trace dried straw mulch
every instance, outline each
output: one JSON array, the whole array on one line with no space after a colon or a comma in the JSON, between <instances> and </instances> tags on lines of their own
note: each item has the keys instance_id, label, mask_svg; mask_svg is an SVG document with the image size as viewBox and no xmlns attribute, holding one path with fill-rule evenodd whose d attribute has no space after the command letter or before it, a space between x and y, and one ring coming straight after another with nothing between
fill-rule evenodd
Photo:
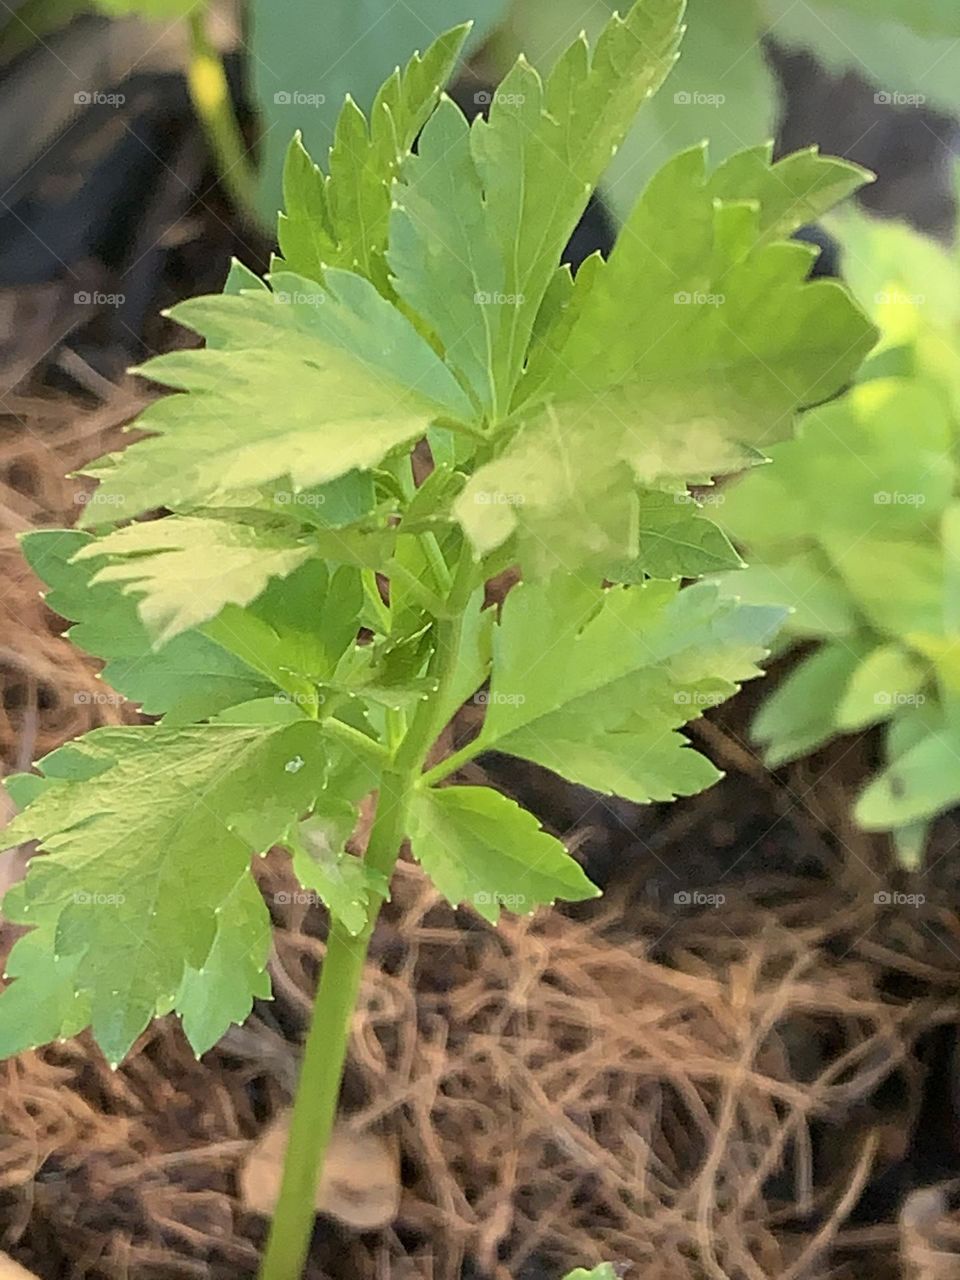
<instances>
[{"instance_id":1,"label":"dried straw mulch","mask_svg":"<svg viewBox=\"0 0 960 1280\"><path fill-rule=\"evenodd\" d=\"M398 1219L387 1232L358 1237L322 1219L309 1275L337 1280L446 1280L558 1275L571 1263L614 1259L636 1280L826 1280L827 1276L896 1275L895 1227L849 1228L847 1220L866 1185L901 1155L917 1116L919 1080L914 1050L923 1032L956 1017L956 976L929 957L902 961L915 998L886 995L899 961L891 950L886 971L854 944L838 955L836 942L868 931L870 906L799 885L778 887L779 907L740 902L672 922L613 898L589 921L544 911L531 919L505 919L498 932L441 904L415 868L406 864L376 943L354 1032L345 1096L350 1125L391 1134L403 1153L404 1190ZM255 1140L288 1100L297 1054L291 1043L304 1026L324 942L316 909L274 905L278 926L273 969L277 999L198 1064L169 1020L156 1025L116 1075L83 1040L6 1063L0 1114L0 1244L44 1277L168 1278L253 1276L264 1223L245 1212L237 1193L238 1173ZM269 903L290 883L282 859L272 857L260 870Z\"/></svg>"},{"instance_id":2,"label":"dried straw mulch","mask_svg":"<svg viewBox=\"0 0 960 1280\"><path fill-rule=\"evenodd\" d=\"M85 482L65 477L78 466L119 445L122 427L143 403L142 393L119 389L106 404L84 410L65 398L18 397L14 393L0 398L0 759L8 770L25 768L46 752L94 726L130 718L95 679L96 664L82 657L62 636L63 623L47 609L39 595L41 585L27 567L16 542L18 535L34 528L72 526L91 487Z\"/></svg>"}]
</instances>

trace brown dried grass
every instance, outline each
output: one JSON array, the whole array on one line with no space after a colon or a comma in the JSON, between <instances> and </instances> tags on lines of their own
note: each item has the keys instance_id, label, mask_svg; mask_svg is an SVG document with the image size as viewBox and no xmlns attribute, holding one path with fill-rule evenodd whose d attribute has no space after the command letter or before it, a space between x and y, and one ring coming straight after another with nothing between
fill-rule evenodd
<instances>
[{"instance_id":1,"label":"brown dried grass","mask_svg":"<svg viewBox=\"0 0 960 1280\"><path fill-rule=\"evenodd\" d=\"M108 404L85 410L67 399L7 396L0 399L0 759L8 769L21 769L56 746L96 725L130 719L111 701L103 699L103 688L94 677L99 665L79 654L62 635L63 621L55 617L39 597L41 585L28 568L17 545L17 536L33 528L72 526L90 486L86 482L65 478L78 466L120 444L121 429L144 401L139 392L119 389Z\"/></svg>"},{"instance_id":2,"label":"brown dried grass","mask_svg":"<svg viewBox=\"0 0 960 1280\"><path fill-rule=\"evenodd\" d=\"M924 1030L956 1015L954 974L935 969L924 996L906 1002L884 995L887 974L855 947L838 957L827 944L852 923L866 924L863 907L800 884L779 911L745 900L678 921L664 939L664 920L612 899L589 921L544 911L529 919L506 918L498 931L444 905L414 867L405 864L368 968L345 1090L351 1125L393 1133L403 1153L405 1187L398 1221L385 1233L353 1238L329 1222L320 1231L309 1275L344 1280L449 1280L472 1273L499 1279L562 1273L571 1263L612 1259L641 1280L815 1280L838 1274L844 1225L862 1188L900 1150L873 1101L884 1081L907 1081L898 1132L912 1124L912 1051ZM297 1058L291 1041L305 1025L315 974L323 953L321 921L313 909L283 907L273 963L277 999L198 1064L170 1019L156 1025L117 1074L82 1040L7 1062L0 1112L0 1244L44 1276L139 1278L252 1276L263 1222L243 1213L236 1176L257 1135L288 1100ZM269 902L290 882L284 860L273 856L260 870ZM894 1236L873 1231L870 1275L880 1275Z\"/></svg>"}]
</instances>

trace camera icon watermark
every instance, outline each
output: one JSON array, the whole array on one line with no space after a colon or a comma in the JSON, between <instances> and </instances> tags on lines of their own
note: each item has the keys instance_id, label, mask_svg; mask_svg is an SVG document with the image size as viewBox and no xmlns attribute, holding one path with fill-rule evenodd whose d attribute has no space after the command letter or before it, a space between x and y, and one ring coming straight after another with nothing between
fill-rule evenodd
<instances>
[{"instance_id":1,"label":"camera icon watermark","mask_svg":"<svg viewBox=\"0 0 960 1280\"><path fill-rule=\"evenodd\" d=\"M713 707L721 705L728 695L722 692L714 691L690 690L677 690L673 696L674 703L680 706L705 707Z\"/></svg>"},{"instance_id":2,"label":"camera icon watermark","mask_svg":"<svg viewBox=\"0 0 960 1280\"><path fill-rule=\"evenodd\" d=\"M74 93L73 102L78 106L100 106L119 107L124 105L127 97L121 93L105 93L99 90L81 90Z\"/></svg>"},{"instance_id":3,"label":"camera icon watermark","mask_svg":"<svg viewBox=\"0 0 960 1280\"><path fill-rule=\"evenodd\" d=\"M288 505L310 507L322 507L326 501L326 495L322 493L290 490L275 490L273 494L273 501L279 505Z\"/></svg>"},{"instance_id":4,"label":"camera icon watermark","mask_svg":"<svg viewBox=\"0 0 960 1280\"><path fill-rule=\"evenodd\" d=\"M478 906L485 906L496 904L505 909L517 912L525 909L528 900L526 895L512 893L508 894L499 892L478 891L473 895L472 902Z\"/></svg>"},{"instance_id":5,"label":"camera icon watermark","mask_svg":"<svg viewBox=\"0 0 960 1280\"><path fill-rule=\"evenodd\" d=\"M102 493L99 489L91 492L79 491L73 495L73 503L78 506L94 506L117 507L125 505L125 496L120 494Z\"/></svg>"},{"instance_id":6,"label":"camera icon watermark","mask_svg":"<svg viewBox=\"0 0 960 1280\"><path fill-rule=\"evenodd\" d=\"M719 307L725 304L725 295L698 291L679 291L674 294L674 304L688 306L706 306Z\"/></svg>"},{"instance_id":7,"label":"camera icon watermark","mask_svg":"<svg viewBox=\"0 0 960 1280\"><path fill-rule=\"evenodd\" d=\"M878 291L874 296L874 305L889 306L923 306L926 302L926 294L908 294L896 289Z\"/></svg>"},{"instance_id":8,"label":"camera icon watermark","mask_svg":"<svg viewBox=\"0 0 960 1280\"><path fill-rule=\"evenodd\" d=\"M326 695L319 691L307 693L285 691L274 693L273 702L278 705L287 704L301 707L318 708L324 705L326 701Z\"/></svg>"},{"instance_id":9,"label":"camera icon watermark","mask_svg":"<svg viewBox=\"0 0 960 1280\"><path fill-rule=\"evenodd\" d=\"M920 492L876 491L873 496L874 505L907 506L919 507L925 505L927 499L925 494Z\"/></svg>"},{"instance_id":10,"label":"camera icon watermark","mask_svg":"<svg viewBox=\"0 0 960 1280\"><path fill-rule=\"evenodd\" d=\"M274 93L273 98L274 104L280 106L301 106L317 108L326 104L326 94L314 92L306 92L298 90L281 90Z\"/></svg>"},{"instance_id":11,"label":"camera icon watermark","mask_svg":"<svg viewBox=\"0 0 960 1280\"><path fill-rule=\"evenodd\" d=\"M285 305L319 307L327 301L327 295L322 291L313 292L297 291L292 292L284 291L277 291L272 294L275 305Z\"/></svg>"},{"instance_id":12,"label":"camera icon watermark","mask_svg":"<svg viewBox=\"0 0 960 1280\"><path fill-rule=\"evenodd\" d=\"M127 700L121 695L112 691L100 690L79 690L73 696L74 705L109 706L116 707L123 706Z\"/></svg>"},{"instance_id":13,"label":"camera icon watermark","mask_svg":"<svg viewBox=\"0 0 960 1280\"><path fill-rule=\"evenodd\" d=\"M474 502L478 505L509 506L524 506L525 498L521 493L508 493L500 491L479 491L474 496Z\"/></svg>"},{"instance_id":14,"label":"camera icon watermark","mask_svg":"<svg viewBox=\"0 0 960 1280\"><path fill-rule=\"evenodd\" d=\"M501 691L495 691L479 690L472 699L475 705L481 705L486 706L497 705L521 706L527 701L523 693L509 693Z\"/></svg>"},{"instance_id":15,"label":"camera icon watermark","mask_svg":"<svg viewBox=\"0 0 960 1280\"><path fill-rule=\"evenodd\" d=\"M322 905L322 900L318 894L314 892L300 889L286 891L282 889L273 894L273 902L278 905L291 905L314 906Z\"/></svg>"},{"instance_id":16,"label":"camera icon watermark","mask_svg":"<svg viewBox=\"0 0 960 1280\"><path fill-rule=\"evenodd\" d=\"M481 306L498 306L519 307L525 304L525 295L521 293L508 293L500 291L477 291L473 296L474 304Z\"/></svg>"},{"instance_id":17,"label":"camera icon watermark","mask_svg":"<svg viewBox=\"0 0 960 1280\"><path fill-rule=\"evenodd\" d=\"M726 896L722 893L707 893L697 889L681 890L674 893L673 898L674 903L679 906L691 906L700 907L704 906L719 907L725 904Z\"/></svg>"},{"instance_id":18,"label":"camera icon watermark","mask_svg":"<svg viewBox=\"0 0 960 1280\"><path fill-rule=\"evenodd\" d=\"M490 90L482 89L477 91L472 95L474 104L478 108L485 109L495 104L504 106L521 105L526 101L526 96L522 94L504 92L500 90Z\"/></svg>"},{"instance_id":19,"label":"camera icon watermark","mask_svg":"<svg viewBox=\"0 0 960 1280\"><path fill-rule=\"evenodd\" d=\"M97 291L79 291L74 294L74 304L80 306L112 307L117 308L122 307L126 300L125 295L121 293L108 293Z\"/></svg>"},{"instance_id":20,"label":"camera icon watermark","mask_svg":"<svg viewBox=\"0 0 960 1280\"><path fill-rule=\"evenodd\" d=\"M906 706L915 707L926 705L927 697L922 693L908 693L901 691L880 690L874 694L873 701L875 705L887 707L902 707Z\"/></svg>"},{"instance_id":21,"label":"camera icon watermark","mask_svg":"<svg viewBox=\"0 0 960 1280\"><path fill-rule=\"evenodd\" d=\"M123 905L126 900L125 895L120 893L110 893L77 891L73 896L73 904L83 906L116 906Z\"/></svg>"},{"instance_id":22,"label":"camera icon watermark","mask_svg":"<svg viewBox=\"0 0 960 1280\"><path fill-rule=\"evenodd\" d=\"M674 93L673 101L675 105L682 106L692 105L697 106L706 106L716 108L722 107L726 101L726 96L721 93L707 93L700 91L679 91Z\"/></svg>"},{"instance_id":23,"label":"camera icon watermark","mask_svg":"<svg viewBox=\"0 0 960 1280\"><path fill-rule=\"evenodd\" d=\"M896 891L885 890L876 892L873 897L874 904L880 906L905 906L917 908L926 903L926 897L922 894L909 894Z\"/></svg>"},{"instance_id":24,"label":"camera icon watermark","mask_svg":"<svg viewBox=\"0 0 960 1280\"><path fill-rule=\"evenodd\" d=\"M924 105L927 101L926 95L917 93L906 93L896 90L879 90L874 95L874 104L898 107L915 107Z\"/></svg>"}]
</instances>

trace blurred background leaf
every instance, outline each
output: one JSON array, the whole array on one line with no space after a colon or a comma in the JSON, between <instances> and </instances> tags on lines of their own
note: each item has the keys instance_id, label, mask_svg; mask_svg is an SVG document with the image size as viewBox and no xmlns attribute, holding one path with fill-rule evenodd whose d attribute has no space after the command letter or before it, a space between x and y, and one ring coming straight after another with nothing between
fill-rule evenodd
<instances>
[{"instance_id":1,"label":"blurred background leaf","mask_svg":"<svg viewBox=\"0 0 960 1280\"><path fill-rule=\"evenodd\" d=\"M281 201L283 163L289 141L296 128L302 131L305 146L315 161L324 166L339 111L348 92L366 114L383 80L416 51L423 51L441 32L470 19L475 23L468 47L476 49L504 16L507 0L410 0L387 7L382 0L353 0L349 3L314 0L251 0L251 71L262 127L258 208L266 224L273 227Z\"/></svg>"}]
</instances>

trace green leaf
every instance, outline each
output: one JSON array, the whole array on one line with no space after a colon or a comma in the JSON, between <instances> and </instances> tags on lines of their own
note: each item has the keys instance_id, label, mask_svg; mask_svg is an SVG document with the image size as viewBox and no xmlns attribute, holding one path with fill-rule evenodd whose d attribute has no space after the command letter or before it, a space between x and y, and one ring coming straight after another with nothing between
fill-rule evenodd
<instances>
[{"instance_id":1,"label":"green leaf","mask_svg":"<svg viewBox=\"0 0 960 1280\"><path fill-rule=\"evenodd\" d=\"M752 736L761 746L765 762L771 769L807 754L835 736L840 730L836 717L836 708L842 701L851 678L870 649L869 642L849 640L822 646L803 658L767 699L752 724Z\"/></svg>"},{"instance_id":2,"label":"green leaf","mask_svg":"<svg viewBox=\"0 0 960 1280\"><path fill-rule=\"evenodd\" d=\"M618 1280L617 1274L611 1263L603 1263L588 1271L583 1268L578 1268L568 1273L563 1280Z\"/></svg>"},{"instance_id":3,"label":"green leaf","mask_svg":"<svg viewBox=\"0 0 960 1280\"><path fill-rule=\"evenodd\" d=\"M521 428L499 457L476 471L454 508L477 551L483 555L517 533L524 571L541 573L623 558L630 501L635 484L668 487L742 468L790 431L794 411L836 393L872 344L875 332L835 282L805 282L810 256L800 244L766 243L766 232L781 214L778 206L770 224L759 205L715 200L702 147L678 156L653 181L628 222L608 263L597 263L582 287L579 278L567 305L577 314L534 348L526 381L532 402L514 415Z\"/></svg>"},{"instance_id":4,"label":"green leaf","mask_svg":"<svg viewBox=\"0 0 960 1280\"><path fill-rule=\"evenodd\" d=\"M120 583L123 593L137 595L140 614L157 648L219 614L226 604L246 605L262 593L271 579L287 577L313 554L310 546L304 543L300 528L288 520L254 519L250 512L245 523L199 516L171 516L162 520L131 524L114 531L80 549L76 557L79 561L108 558L106 566L97 568L91 583Z\"/></svg>"},{"instance_id":5,"label":"green leaf","mask_svg":"<svg viewBox=\"0 0 960 1280\"><path fill-rule=\"evenodd\" d=\"M441 893L454 905L469 903L486 919L496 924L502 907L520 914L531 914L538 905L552 903L558 898L577 902L600 894L559 841L542 830L535 817L507 798L486 787L451 787L438 790L428 788L415 793L408 822L412 851Z\"/></svg>"},{"instance_id":6,"label":"green leaf","mask_svg":"<svg viewBox=\"0 0 960 1280\"><path fill-rule=\"evenodd\" d=\"M200 1056L220 1040L232 1023L242 1024L252 1011L254 997L270 998L271 984L266 969L272 941L271 919L253 876L243 875L217 910L217 927L215 939L201 968L186 966L175 1006L183 1022L183 1029L196 1054Z\"/></svg>"},{"instance_id":7,"label":"green leaf","mask_svg":"<svg viewBox=\"0 0 960 1280\"><path fill-rule=\"evenodd\" d=\"M24 808L29 804L49 785L47 781L36 774L28 773L12 773L1 780L0 785L18 810Z\"/></svg>"},{"instance_id":8,"label":"green leaf","mask_svg":"<svg viewBox=\"0 0 960 1280\"><path fill-rule=\"evenodd\" d=\"M686 30L678 61L660 91L643 110L603 176L603 195L623 221L648 180L674 154L707 138L717 160L748 145L765 142L775 131L776 85L759 40L761 22L757 0L729 0L720 7L711 0L688 0L685 14ZM523 51L539 69L549 64L555 53L584 28L591 39L616 7L615 0L555 0L549 5L533 0L515 0L507 30L495 45L503 60Z\"/></svg>"},{"instance_id":9,"label":"green leaf","mask_svg":"<svg viewBox=\"0 0 960 1280\"><path fill-rule=\"evenodd\" d=\"M836 712L836 726L844 731L852 731L889 718L915 698L927 679L928 672L917 659L897 644L887 644L875 648L853 672Z\"/></svg>"},{"instance_id":10,"label":"green leaf","mask_svg":"<svg viewBox=\"0 0 960 1280\"><path fill-rule=\"evenodd\" d=\"M28 563L50 587L46 600L51 609L76 623L68 632L70 640L83 650L106 660L103 675L105 683L133 702L139 702L147 715L165 715L166 724L184 723L205 718L229 706L268 693L271 685L247 664L200 633L188 633L177 637L160 652L155 652L134 598L124 594L117 585L92 582L96 566L73 558L92 542L90 535L73 530L45 530L28 533L21 542Z\"/></svg>"},{"instance_id":11,"label":"green leaf","mask_svg":"<svg viewBox=\"0 0 960 1280\"><path fill-rule=\"evenodd\" d=\"M907 639L915 632L943 634L945 621L945 603L943 589L943 548L933 542L891 539L863 536L858 540L848 536L822 537L837 571L868 622L882 634ZM896 583L892 584L884 566L896 565Z\"/></svg>"},{"instance_id":12,"label":"green leaf","mask_svg":"<svg viewBox=\"0 0 960 1280\"><path fill-rule=\"evenodd\" d=\"M438 721L449 722L464 703L468 701L486 681L491 670L495 609L484 607L484 592L482 588L474 594L466 609L456 666L441 694L437 696Z\"/></svg>"},{"instance_id":13,"label":"green leaf","mask_svg":"<svg viewBox=\"0 0 960 1280\"><path fill-rule=\"evenodd\" d=\"M445 97L424 130L417 156L412 156L404 166L403 181L395 186L388 258L393 284L401 298L432 328L477 404L489 417L495 413L498 391L495 353L507 309L506 266L484 211L484 193L470 149L470 127L457 106Z\"/></svg>"},{"instance_id":14,"label":"green leaf","mask_svg":"<svg viewBox=\"0 0 960 1280\"><path fill-rule=\"evenodd\" d=\"M203 628L205 633L294 697L296 703L316 708L325 701L312 687L313 683L331 679L341 659L356 642L362 595L360 573L349 566L331 571L321 560L310 560L283 581L275 580L246 610L230 605Z\"/></svg>"},{"instance_id":15,"label":"green leaf","mask_svg":"<svg viewBox=\"0 0 960 1280\"><path fill-rule=\"evenodd\" d=\"M406 318L360 276L330 270L324 287L282 272L272 279L277 292L196 298L173 308L172 316L208 339L207 349L176 352L156 358L143 367L148 377L189 394L168 396L151 404L135 425L152 434L100 469L99 504L116 503L127 517L157 506L200 505L213 495L262 485L289 476L293 492L376 466L391 449L422 436L436 416L469 417L473 411L452 376Z\"/></svg>"},{"instance_id":16,"label":"green leaf","mask_svg":"<svg viewBox=\"0 0 960 1280\"><path fill-rule=\"evenodd\" d=\"M89 1000L93 1033L111 1061L120 1060L161 1005L172 1005L188 968L201 970L216 944L217 913L249 870L251 856L269 848L322 789L325 765L322 731L316 724L304 721L277 728L218 725L176 730L159 727L98 730L45 758L44 775L55 780L5 831L8 842L37 839L48 856L32 859L17 922L30 924L36 917L45 957L30 968L36 999L52 982L61 956L77 961L74 989ZM0 1036L9 1035L10 1020L27 992L21 990L9 1015L6 995L0 998ZM49 1033L44 1014L29 1033L36 1044ZM37 935L31 935L30 952L41 945ZM257 936L251 934L247 945L256 952ZM227 961L218 953L213 957L218 968ZM201 998L195 987L187 1002Z\"/></svg>"},{"instance_id":17,"label":"green leaf","mask_svg":"<svg viewBox=\"0 0 960 1280\"><path fill-rule=\"evenodd\" d=\"M946 405L934 389L922 382L880 378L855 388L840 399L804 415L796 438L771 448L772 465L748 475L728 491L718 517L728 533L749 550L772 554L778 559L793 548L817 544L843 552L864 537L901 540L922 536L951 502L955 471L950 456L953 429Z\"/></svg>"},{"instance_id":18,"label":"green leaf","mask_svg":"<svg viewBox=\"0 0 960 1280\"><path fill-rule=\"evenodd\" d=\"M723 594L748 604L787 607L791 611L784 624L783 633L796 638L837 638L850 635L857 628L858 620L855 602L824 556L816 552L804 552L773 563L754 562L744 569L721 575L717 580Z\"/></svg>"},{"instance_id":19,"label":"green leaf","mask_svg":"<svg viewBox=\"0 0 960 1280\"><path fill-rule=\"evenodd\" d=\"M605 574L608 579L627 583L643 581L643 577L664 578L694 578L724 570L742 567L743 563L726 536L713 522L702 515L696 499L686 492L668 493L642 490L637 499L638 523L638 542L636 558L626 564L608 569Z\"/></svg>"},{"instance_id":20,"label":"green leaf","mask_svg":"<svg viewBox=\"0 0 960 1280\"><path fill-rule=\"evenodd\" d=\"M368 277L385 295L390 292L383 255L386 246L391 181L437 102L441 88L450 79L468 29L461 26L440 36L421 59L416 53L401 74L399 67L380 88L371 108L369 125L352 97L341 109L329 162L329 177L311 162L298 131L285 158L283 186L285 212L279 216L279 243L286 268L308 278L322 280L327 267L352 269Z\"/></svg>"},{"instance_id":21,"label":"green leaf","mask_svg":"<svg viewBox=\"0 0 960 1280\"><path fill-rule=\"evenodd\" d=\"M501 625L494 632L493 672L484 723L476 749L495 749L528 758L582 785L639 802L663 801L702 790L719 776L713 766L691 748L675 729L735 693L740 681L756 675L769 638L782 617L782 611L744 607L720 599L716 586L704 584L679 591L676 583L651 581L639 586L601 590L570 578L517 586L505 601Z\"/></svg>"},{"instance_id":22,"label":"green leaf","mask_svg":"<svg viewBox=\"0 0 960 1280\"><path fill-rule=\"evenodd\" d=\"M3 977L15 979L0 996L0 1058L8 1058L37 1046L77 1034L90 1024L90 995L76 991L76 977L82 956L63 955L55 965L51 965L45 932L38 928L19 939L10 954ZM16 916L20 894L12 889L3 898L5 914L9 920Z\"/></svg>"},{"instance_id":23,"label":"green leaf","mask_svg":"<svg viewBox=\"0 0 960 1280\"><path fill-rule=\"evenodd\" d=\"M926 737L903 754L867 786L856 805L855 816L860 825L869 831L880 831L895 827L901 827L934 817L960 801L960 734L945 730Z\"/></svg>"},{"instance_id":24,"label":"green leaf","mask_svg":"<svg viewBox=\"0 0 960 1280\"><path fill-rule=\"evenodd\" d=\"M641 104L658 88L674 61L681 31L682 0L640 0L623 19L613 14L591 50L584 38L577 39L561 57L545 82L523 59L506 75L492 101L489 122L478 119L469 130L452 103L441 108L425 127L416 156L405 167L395 195L388 256L398 294L429 322L487 416L497 421L508 412L540 306L554 276L563 249L595 185Z\"/></svg>"},{"instance_id":25,"label":"green leaf","mask_svg":"<svg viewBox=\"0 0 960 1280\"><path fill-rule=\"evenodd\" d=\"M366 927L371 894L386 896L389 888L387 880L358 857L345 851L344 845L356 826L357 812L355 805L331 796L291 835L294 873L303 888L315 892L334 917L338 919L352 936L357 936Z\"/></svg>"},{"instance_id":26,"label":"green leaf","mask_svg":"<svg viewBox=\"0 0 960 1280\"><path fill-rule=\"evenodd\" d=\"M351 139L358 154L358 175L379 166L382 157L408 150L437 89L452 77L453 65L463 39L463 28L447 29L473 19L470 48L476 50L500 18L506 0L414 0L385 9L380 0L363 0L351 5L339 3L320 12L311 0L291 0L280 9L268 0L253 0L251 7L251 71L262 131L263 154L257 203L269 225L280 203L286 145L295 129L301 129L310 154L324 157L332 144L345 95L351 95L355 115L370 110L372 145L356 130ZM438 44L424 55L422 68L415 61L403 72L400 87L391 72L418 49L424 49L436 39ZM364 204L366 218L373 222L381 206Z\"/></svg>"}]
</instances>

